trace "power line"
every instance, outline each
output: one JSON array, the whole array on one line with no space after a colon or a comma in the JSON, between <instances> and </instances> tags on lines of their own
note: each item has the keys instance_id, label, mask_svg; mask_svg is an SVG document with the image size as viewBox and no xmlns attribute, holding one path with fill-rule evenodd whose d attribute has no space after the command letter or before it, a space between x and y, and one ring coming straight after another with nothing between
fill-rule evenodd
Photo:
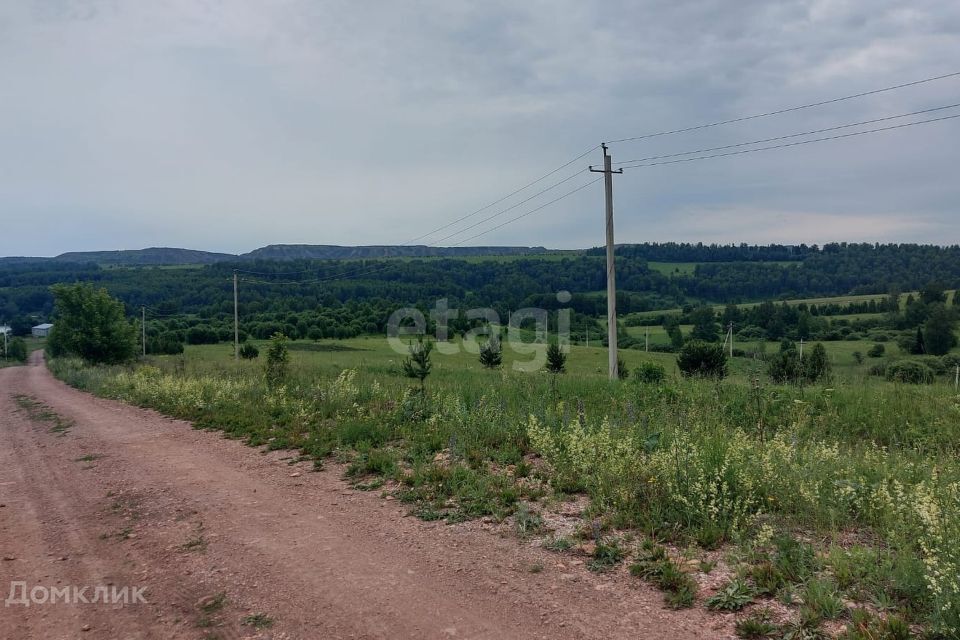
<instances>
[{"instance_id":1,"label":"power line","mask_svg":"<svg viewBox=\"0 0 960 640\"><path fill-rule=\"evenodd\" d=\"M505 196L473 212L435 229L425 234L404 242L399 246L407 245L427 237L474 216L500 203L557 173L585 157L597 149L601 145L595 145L568 162L542 176ZM442 240L436 242L442 242Z\"/></svg>"},{"instance_id":2,"label":"power line","mask_svg":"<svg viewBox=\"0 0 960 640\"><path fill-rule=\"evenodd\" d=\"M670 135L752 120L816 107L900 89L949 78L960 76L960 71L897 85L807 104L777 110L753 115L677 129L645 134L608 141L607 144L619 143Z\"/></svg>"},{"instance_id":3,"label":"power line","mask_svg":"<svg viewBox=\"0 0 960 640\"><path fill-rule=\"evenodd\" d=\"M603 178L597 178L558 197L557 198L523 214L510 219L498 225L487 230L465 239L451 246L459 246L476 238L485 235L535 213L546 207L566 198L600 181Z\"/></svg>"},{"instance_id":4,"label":"power line","mask_svg":"<svg viewBox=\"0 0 960 640\"><path fill-rule=\"evenodd\" d=\"M497 230L535 213L572 195L598 182L602 178L597 178L575 188L551 200L482 232L469 237L450 246L455 247ZM393 263L386 262L363 270L350 273L333 275L320 278L302 281L266 281L244 278L240 281L258 284L297 284L301 285L312 284L351 277L372 274L393 266Z\"/></svg>"},{"instance_id":5,"label":"power line","mask_svg":"<svg viewBox=\"0 0 960 640\"><path fill-rule=\"evenodd\" d=\"M571 175L523 200L492 215L436 241L434 244L438 244L463 233L523 205L557 187L581 175L585 171L581 170L576 173Z\"/></svg>"},{"instance_id":6,"label":"power line","mask_svg":"<svg viewBox=\"0 0 960 640\"><path fill-rule=\"evenodd\" d=\"M595 145L569 161L502 197L470 213L438 227L424 234L406 241L396 246L406 246L435 234L483 212L503 202L567 168L596 150L601 145ZM582 171L578 172L523 200L487 218L425 246L436 246L440 243L521 206L526 203L579 175ZM235 269L239 273L260 276L281 276L286 277L315 272L315 269L277 273L259 272L241 269ZM253 280L243 279L247 282L254 282ZM323 278L315 281L326 280Z\"/></svg>"},{"instance_id":7,"label":"power line","mask_svg":"<svg viewBox=\"0 0 960 640\"><path fill-rule=\"evenodd\" d=\"M913 112L825 128L796 133L752 141L676 153L653 156L632 160L615 162L614 164L619 165L638 163L667 158L672 158L682 156L753 145L810 135L881 122L954 108L960 107L960 102L949 105L931 108Z\"/></svg>"},{"instance_id":8,"label":"power line","mask_svg":"<svg viewBox=\"0 0 960 640\"><path fill-rule=\"evenodd\" d=\"M960 114L948 116L879 128L845 134L764 147L722 153L695 157L640 164L621 167L625 169L631 169L696 161L728 156L738 155L756 152L797 146L819 142L834 140L881 132L899 129L917 125L959 118Z\"/></svg>"}]
</instances>

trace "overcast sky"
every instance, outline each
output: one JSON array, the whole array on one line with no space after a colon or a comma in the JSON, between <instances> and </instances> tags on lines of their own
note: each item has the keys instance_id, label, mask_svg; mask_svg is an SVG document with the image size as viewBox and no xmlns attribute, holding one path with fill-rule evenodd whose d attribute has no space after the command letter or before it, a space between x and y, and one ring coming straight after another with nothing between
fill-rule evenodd
<instances>
[{"instance_id":1,"label":"overcast sky","mask_svg":"<svg viewBox=\"0 0 960 640\"><path fill-rule=\"evenodd\" d=\"M0 0L0 255L54 255L63 251L174 246L239 253L271 243L401 244L484 206L606 140L728 119L960 71L960 3L940 0L630 1L607 0L379 2L297 0ZM959 243L959 119L835 141L696 162L635 169L615 178L617 242L668 241L818 243L841 240ZM615 161L717 146L877 118L960 102L960 77L737 125L611 146ZM598 184L467 244L540 245L565 249L604 243L602 185ZM602 163L598 149L550 180L422 241L455 244L565 193L597 176L586 174L449 240L444 238L591 164ZM913 120L960 112L957 108Z\"/></svg>"}]
</instances>

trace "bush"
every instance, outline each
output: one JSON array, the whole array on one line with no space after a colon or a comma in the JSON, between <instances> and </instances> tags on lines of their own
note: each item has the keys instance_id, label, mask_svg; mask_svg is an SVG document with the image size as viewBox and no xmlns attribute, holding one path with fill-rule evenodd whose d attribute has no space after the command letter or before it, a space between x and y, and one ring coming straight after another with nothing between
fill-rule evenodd
<instances>
[{"instance_id":1,"label":"bush","mask_svg":"<svg viewBox=\"0 0 960 640\"><path fill-rule=\"evenodd\" d=\"M657 363L643 361L634 370L634 376L636 380L640 382L653 384L662 382L665 377L665 370L663 366Z\"/></svg>"},{"instance_id":2,"label":"bush","mask_svg":"<svg viewBox=\"0 0 960 640\"><path fill-rule=\"evenodd\" d=\"M744 327L737 332L737 337L742 341L750 341L765 339L765 333L762 328L752 325Z\"/></svg>"},{"instance_id":3,"label":"bush","mask_svg":"<svg viewBox=\"0 0 960 640\"><path fill-rule=\"evenodd\" d=\"M239 355L242 359L249 360L255 359L259 357L259 349L254 345L250 343L245 343L240 346L239 351Z\"/></svg>"},{"instance_id":4,"label":"bush","mask_svg":"<svg viewBox=\"0 0 960 640\"><path fill-rule=\"evenodd\" d=\"M801 362L798 351L792 343L783 343L781 347L781 351L769 360L768 374L775 383L797 383L801 381L815 382L829 376L831 368L825 349L821 343L815 344L808 355Z\"/></svg>"},{"instance_id":5,"label":"bush","mask_svg":"<svg viewBox=\"0 0 960 640\"><path fill-rule=\"evenodd\" d=\"M126 317L123 303L111 297L104 288L97 289L89 284L78 283L72 285L58 284L51 287L55 300L55 319L46 344L50 354L55 357L74 355L94 364L117 364L131 360L137 351L136 328Z\"/></svg>"},{"instance_id":6,"label":"bush","mask_svg":"<svg viewBox=\"0 0 960 640\"><path fill-rule=\"evenodd\" d=\"M26 344L22 338L15 338L9 340L5 357L20 362L26 362L28 355Z\"/></svg>"},{"instance_id":7,"label":"bush","mask_svg":"<svg viewBox=\"0 0 960 640\"><path fill-rule=\"evenodd\" d=\"M891 364L886 367L885 373L886 379L890 381L917 384L925 384L932 383L935 376L933 370L928 366L921 362L913 360L903 360Z\"/></svg>"},{"instance_id":8,"label":"bush","mask_svg":"<svg viewBox=\"0 0 960 640\"><path fill-rule=\"evenodd\" d=\"M727 375L727 357L723 349L722 345L709 343L698 340L691 340L683 345L677 359L677 365L684 376L694 376L721 379Z\"/></svg>"},{"instance_id":9,"label":"bush","mask_svg":"<svg viewBox=\"0 0 960 640\"><path fill-rule=\"evenodd\" d=\"M194 326L187 330L186 337L187 343L192 345L215 344L220 342L220 335L216 330L208 326Z\"/></svg>"},{"instance_id":10,"label":"bush","mask_svg":"<svg viewBox=\"0 0 960 640\"><path fill-rule=\"evenodd\" d=\"M273 388L284 383L288 375L289 359L289 353L286 345L287 337L281 333L276 333L271 337L267 355L267 360L265 366L265 374L268 387Z\"/></svg>"},{"instance_id":11,"label":"bush","mask_svg":"<svg viewBox=\"0 0 960 640\"><path fill-rule=\"evenodd\" d=\"M867 356L872 358L876 358L881 357L885 354L885 345L878 343L872 346L867 352Z\"/></svg>"},{"instance_id":12,"label":"bush","mask_svg":"<svg viewBox=\"0 0 960 640\"><path fill-rule=\"evenodd\" d=\"M165 355L175 355L182 354L184 350L184 346L179 334L175 332L168 331L157 336L148 338L146 350L148 354Z\"/></svg>"}]
</instances>

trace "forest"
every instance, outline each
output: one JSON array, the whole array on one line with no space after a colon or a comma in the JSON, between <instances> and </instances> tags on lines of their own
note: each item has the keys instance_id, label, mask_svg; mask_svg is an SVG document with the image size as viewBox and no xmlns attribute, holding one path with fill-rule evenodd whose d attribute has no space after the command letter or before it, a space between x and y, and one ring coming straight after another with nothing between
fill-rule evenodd
<instances>
[{"instance_id":1,"label":"forest","mask_svg":"<svg viewBox=\"0 0 960 640\"><path fill-rule=\"evenodd\" d=\"M239 294L243 334L264 339L278 330L293 338L346 338L383 332L388 315L399 306L416 306L426 311L444 297L452 308L492 307L505 319L511 311L524 307L557 308L556 292L571 291L574 339L603 330L597 320L605 315L605 268L599 248L576 253L478 258L429 258L366 260L302 260L223 262L205 265L132 267L56 261L13 263L0 267L0 318L23 336L33 324L53 317L52 284L75 282L93 282L124 302L131 318L145 306L151 336L173 333L169 338L190 343L208 343L232 338L232 281L234 270L239 270ZM940 292L960 285L960 248L925 245L830 244L822 246L663 244L624 245L617 249L618 311L629 324L665 324L691 324L690 313L700 305L729 305L715 320L719 323L735 322L745 338L845 339L853 332L866 333L882 324L901 331L925 323L927 304L896 318L866 320L831 322L829 316L892 311L892 303L881 301L812 306L774 305L774 301L810 297L909 292L931 285ZM648 261L694 261L693 271L665 273L648 265ZM664 309L662 316L640 319L629 315ZM763 302L752 309L737 309L733 304ZM467 321L454 321L453 331L468 329Z\"/></svg>"}]
</instances>

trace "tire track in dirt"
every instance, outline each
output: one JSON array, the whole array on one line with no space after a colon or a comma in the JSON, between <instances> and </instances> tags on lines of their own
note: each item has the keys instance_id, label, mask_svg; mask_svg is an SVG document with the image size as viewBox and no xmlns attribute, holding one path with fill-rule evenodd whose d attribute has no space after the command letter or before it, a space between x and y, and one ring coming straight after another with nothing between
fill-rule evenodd
<instances>
[{"instance_id":1,"label":"tire track in dirt","mask_svg":"<svg viewBox=\"0 0 960 640\"><path fill-rule=\"evenodd\" d=\"M12 568L37 571L60 544L64 555L81 559L48 574L63 581L111 579L115 584L148 586L148 604L108 610L62 605L3 609L0 637L80 638L79 625L90 624L92 637L157 638L249 637L319 638L719 638L727 635L713 629L716 619L701 611L671 612L662 608L662 595L637 582L626 583L561 564L556 556L468 525L449 526L410 519L396 502L350 489L334 470L311 474L308 465L290 465L279 451L267 454L157 414L76 391L53 379L35 352L28 367L0 369L0 503L0 552L25 559ZM32 395L75 424L61 438L16 410L12 394ZM263 611L275 623L263 631L241 624L243 617ZM208 614L200 606L222 592L227 605ZM3 562L0 588L6 587L9 562ZM85 455L101 456L86 465L75 461ZM530 573L529 566L543 564L542 573Z\"/></svg>"}]
</instances>

